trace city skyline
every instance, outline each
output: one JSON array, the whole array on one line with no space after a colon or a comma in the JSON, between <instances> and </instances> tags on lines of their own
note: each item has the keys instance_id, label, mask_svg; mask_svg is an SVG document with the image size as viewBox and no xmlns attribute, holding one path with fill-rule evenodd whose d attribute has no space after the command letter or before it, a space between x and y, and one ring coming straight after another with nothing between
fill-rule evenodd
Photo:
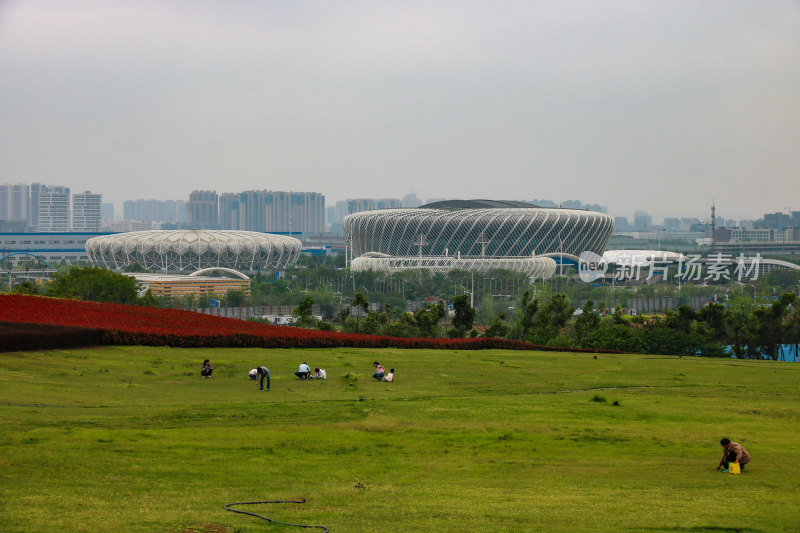
<instances>
[{"instance_id":1,"label":"city skyline","mask_svg":"<svg viewBox=\"0 0 800 533\"><path fill-rule=\"evenodd\" d=\"M392 4L347 0L333 4L299 2L127 2L44 0L0 3L0 64L4 89L0 94L1 182L69 183L74 190L97 190L117 206L129 198L184 199L192 189L223 192L266 189L320 192L332 202L349 198L399 198L414 190L420 198L579 199L608 206L610 214L625 215L642 208L656 216L700 216L714 202L731 218L747 218L788 207L800 196L800 78L799 3L786 0L760 4L742 1L516 3L499 6L473 0Z\"/></svg>"},{"instance_id":2,"label":"city skyline","mask_svg":"<svg viewBox=\"0 0 800 533\"><path fill-rule=\"evenodd\" d=\"M572 199L560 201L548 199L515 198L510 200L528 202L543 207L560 207L608 213L616 218L626 218L632 231L636 218L642 213L647 219L647 226L657 226L666 225L668 221L696 219L705 223L710 221L710 206L706 212L692 215L683 215L670 211L665 211L663 215L643 209L636 208L633 212L621 213L609 212L606 206L577 199ZM332 201L324 194L317 191L269 191L275 193L281 193L323 195L326 210L333 208L340 212L335 218L340 219L345 214L363 210L401 207L404 200L412 200L406 207L414 207L427 203L444 200L474 200L478 199L499 200L509 200L485 196L481 198L432 198L418 197L412 192L400 198L391 198L384 196L376 198L359 197ZM176 214L159 217L141 217L124 215L129 211L133 211L134 203L157 202L167 204L184 205L184 210L193 193L201 191L193 190L183 199L158 199L150 197L124 199L120 205L107 201L104 191L99 193L103 198L103 207L110 204L114 206L114 220L151 220L155 222L175 222L186 223L185 219L176 218ZM780 213L788 216L799 210L783 207L743 217L732 216L721 211L717 214L718 220L751 222ZM5 189L21 186L31 188L35 186L69 190L70 186L36 183L0 183L0 193ZM223 197L238 196L247 193L262 193L268 190L256 191L219 192L213 189L209 191L218 194L217 207L220 214L223 209ZM4 213L2 201L0 201L0 214ZM103 220L113 220L104 216ZM235 229L235 224L229 228Z\"/></svg>"}]
</instances>

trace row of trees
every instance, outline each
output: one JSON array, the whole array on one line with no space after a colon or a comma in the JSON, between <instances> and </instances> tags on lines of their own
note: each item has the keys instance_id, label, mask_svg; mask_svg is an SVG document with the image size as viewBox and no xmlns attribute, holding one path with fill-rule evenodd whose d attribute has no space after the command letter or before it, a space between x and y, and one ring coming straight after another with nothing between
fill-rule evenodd
<instances>
[{"instance_id":1,"label":"row of trees","mask_svg":"<svg viewBox=\"0 0 800 533\"><path fill-rule=\"evenodd\" d=\"M449 318L444 299L435 299L411 313L405 312L405 299L396 304L383 300L381 311L370 309L369 293L356 291L352 297L337 296L336 300L327 300L322 313L329 317L337 314L343 331L401 337L449 337L482 336L515 339L549 346L613 349L634 352L662 354L721 356L731 352L740 357L780 359L783 345L800 346L800 306L794 293L786 292L766 305L757 305L752 298L734 292L725 304L712 303L698 311L682 306L661 316L624 316L619 306L611 316L602 317L598 309L606 309L606 304L596 305L589 299L578 313L567 295L552 291L553 283L536 287L536 295L526 289L518 300L486 297L481 299L482 313L470 304L471 294L462 294L451 297L453 313ZM68 270L57 272L46 286L23 281L14 288L13 292L92 301L148 305L159 305L149 292L144 292L133 278L96 267L73 267ZM316 320L311 313L318 293L327 294L322 286L310 287L298 295L299 303L294 312L298 324L304 327L335 329L331 322ZM245 304L247 296L243 291L232 291L225 297L241 305ZM451 272L446 278L449 283L468 280L469 273ZM795 277L780 271L776 277L786 283L794 283ZM437 276L419 277L418 283L434 282ZM253 287L267 283L255 279ZM510 276L506 280L511 286L516 278ZM276 287L285 282L272 282Z\"/></svg>"},{"instance_id":2,"label":"row of trees","mask_svg":"<svg viewBox=\"0 0 800 533\"><path fill-rule=\"evenodd\" d=\"M697 311L685 305L661 315L624 317L618 307L610 317L600 318L590 300L586 303L577 319L564 324L560 333L536 331L528 340L547 344L573 347L616 349L630 352L679 355L726 356L733 354L738 358L766 358L777 360L783 357L782 345L793 345L796 355L800 341L800 309L796 309L797 297L792 293L785 293L771 305L756 307L749 298L737 297L727 305L711 303Z\"/></svg>"},{"instance_id":3,"label":"row of trees","mask_svg":"<svg viewBox=\"0 0 800 533\"><path fill-rule=\"evenodd\" d=\"M572 348L615 349L628 352L719 357L735 354L737 358L781 359L783 345L793 345L795 354L800 346L800 307L794 293L785 293L771 305L756 307L750 298L736 297L727 305L712 303L698 311L682 306L661 316L624 316L618 306L610 316L602 317L591 299L577 312L565 295L545 290L537 298L526 292L512 312L498 314L482 328L473 328L477 312L470 304L468 295L457 296L453 301L453 317L448 325L444 302L431 303L412 313L398 312L388 305L381 311L372 311L365 295L359 292L340 313L344 331L403 337L449 337L480 336L515 339L542 345ZM298 325L306 327L323 327L311 317L312 299L307 296L294 312Z\"/></svg>"}]
</instances>

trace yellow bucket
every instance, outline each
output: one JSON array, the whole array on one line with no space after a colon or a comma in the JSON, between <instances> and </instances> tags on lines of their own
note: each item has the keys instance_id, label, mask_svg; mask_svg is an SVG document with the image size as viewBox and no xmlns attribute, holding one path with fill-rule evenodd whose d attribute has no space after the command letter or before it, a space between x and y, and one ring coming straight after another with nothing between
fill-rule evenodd
<instances>
[{"instance_id":1,"label":"yellow bucket","mask_svg":"<svg viewBox=\"0 0 800 533\"><path fill-rule=\"evenodd\" d=\"M739 474L741 473L740 464L738 463L729 463L729 473L732 474Z\"/></svg>"}]
</instances>

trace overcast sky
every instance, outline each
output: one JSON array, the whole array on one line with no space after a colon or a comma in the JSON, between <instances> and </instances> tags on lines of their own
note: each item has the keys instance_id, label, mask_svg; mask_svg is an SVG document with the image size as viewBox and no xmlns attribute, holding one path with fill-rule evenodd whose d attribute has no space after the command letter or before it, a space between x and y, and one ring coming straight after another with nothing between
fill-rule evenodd
<instances>
[{"instance_id":1,"label":"overcast sky","mask_svg":"<svg viewBox=\"0 0 800 533\"><path fill-rule=\"evenodd\" d=\"M607 205L611 214L630 216L638 208L660 216L707 216L713 199L721 217L756 218L765 212L800 209L800 1L469 1L302 1L0 0L0 183L40 182L99 192L119 207L126 198L186 199L192 189L215 189L218 193L262 189L322 192L327 202L360 197L401 197L413 190L421 198L574 199Z\"/></svg>"}]
</instances>

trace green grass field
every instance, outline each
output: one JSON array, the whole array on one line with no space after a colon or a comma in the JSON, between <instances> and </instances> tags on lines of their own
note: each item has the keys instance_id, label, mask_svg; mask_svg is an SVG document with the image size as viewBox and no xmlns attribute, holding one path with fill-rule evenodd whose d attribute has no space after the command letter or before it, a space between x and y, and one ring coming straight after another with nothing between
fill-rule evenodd
<instances>
[{"instance_id":1,"label":"green grass field","mask_svg":"<svg viewBox=\"0 0 800 533\"><path fill-rule=\"evenodd\" d=\"M187 349L117 347L80 350L0 354L0 531L52 531L283 532L302 530L224 511L222 504L241 501L306 498L307 504L255 505L248 509L286 522L327 525L332 532L617 531L759 532L800 530L800 461L794 452L800 437L800 364L648 356L492 351ZM723 435L743 444L754 458L744 474L736 477L716 470ZM292 375L301 361L327 369L328 380L300 382ZM263 363L272 370L272 391L261 393L246 371ZM378 383L370 377L373 359L397 370L397 383ZM209 357L217 370L209 380L199 378L200 362Z\"/></svg>"}]
</instances>

